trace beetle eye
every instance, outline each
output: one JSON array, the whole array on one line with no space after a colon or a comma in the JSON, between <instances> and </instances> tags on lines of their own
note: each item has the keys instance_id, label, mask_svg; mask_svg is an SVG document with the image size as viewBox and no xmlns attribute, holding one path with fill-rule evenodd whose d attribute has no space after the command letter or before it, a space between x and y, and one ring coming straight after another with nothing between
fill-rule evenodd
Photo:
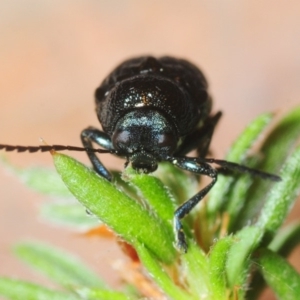
<instances>
[{"instance_id":1,"label":"beetle eye","mask_svg":"<svg viewBox=\"0 0 300 300\"><path fill-rule=\"evenodd\" d=\"M119 149L123 149L127 147L129 145L130 139L130 132L125 130L119 130L121 131L117 131L113 134L112 141L114 146Z\"/></svg>"},{"instance_id":2,"label":"beetle eye","mask_svg":"<svg viewBox=\"0 0 300 300\"><path fill-rule=\"evenodd\" d=\"M158 145L160 148L164 148L167 147L169 149L175 149L176 145L176 140L172 134L165 133L163 134L159 134L158 137Z\"/></svg>"}]
</instances>

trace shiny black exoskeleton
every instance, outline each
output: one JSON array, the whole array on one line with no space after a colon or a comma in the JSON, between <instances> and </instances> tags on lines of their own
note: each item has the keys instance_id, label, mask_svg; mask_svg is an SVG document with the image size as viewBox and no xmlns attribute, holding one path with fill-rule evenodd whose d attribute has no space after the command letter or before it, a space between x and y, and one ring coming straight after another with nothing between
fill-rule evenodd
<instances>
[{"instance_id":1,"label":"shiny black exoskeleton","mask_svg":"<svg viewBox=\"0 0 300 300\"><path fill-rule=\"evenodd\" d=\"M150 56L146 56L127 60L116 68L102 83L95 93L96 101L96 112L103 129L103 132L91 126L81 132L82 143L86 149L92 148L93 142L108 150L112 153L126 158L126 165L131 164L133 168L140 172L147 173L155 171L159 162L168 161L181 169L208 176L212 179L210 183L190 199L181 205L175 212L174 223L177 245L180 250L187 251L187 245L180 220L208 193L217 180L218 171L209 164L214 163L226 168L248 173L276 181L280 179L278 176L262 172L232 163L213 159L205 159L215 127L221 115L220 111L210 117L212 101L207 91L208 86L205 78L201 71L192 64L185 60L168 57L155 58ZM93 151L86 151L97 173L110 181L112 177ZM185 157L192 150L197 150L198 158Z\"/></svg>"},{"instance_id":2,"label":"shiny black exoskeleton","mask_svg":"<svg viewBox=\"0 0 300 300\"><path fill-rule=\"evenodd\" d=\"M116 68L102 83L95 93L96 101L96 113L104 131L91 127L82 131L81 136L84 147L91 148L93 141L106 149L115 151L117 155L125 157L135 170L146 173L155 171L160 161L169 161L180 168L200 174L209 175L212 179L211 184L176 210L175 215L175 228L178 247L186 251L187 248L180 220L200 201L217 180L217 171L207 164L199 162L184 156L192 150L197 149L200 158L206 155L215 126L221 116L220 112L213 116L209 116L212 105L212 101L207 91L207 82L201 71L186 60L169 57L156 58L148 56L127 60ZM97 173L111 181L111 175L99 160L95 153L88 152L89 157Z\"/></svg>"}]
</instances>

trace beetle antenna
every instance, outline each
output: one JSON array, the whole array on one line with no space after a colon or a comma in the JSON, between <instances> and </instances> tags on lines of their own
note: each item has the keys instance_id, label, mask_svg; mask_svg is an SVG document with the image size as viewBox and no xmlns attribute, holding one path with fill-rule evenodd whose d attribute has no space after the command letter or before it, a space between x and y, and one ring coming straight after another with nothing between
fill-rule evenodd
<instances>
[{"instance_id":1,"label":"beetle antenna","mask_svg":"<svg viewBox=\"0 0 300 300\"><path fill-rule=\"evenodd\" d=\"M224 160L220 160L211 158L207 158L206 157L205 162L210 163L214 163L226 169L243 173L247 173L261 178L273 181L278 182L282 180L281 177L270 173L260 171L260 170L255 169L244 166L236 163L230 162Z\"/></svg>"},{"instance_id":2,"label":"beetle antenna","mask_svg":"<svg viewBox=\"0 0 300 300\"><path fill-rule=\"evenodd\" d=\"M66 151L64 150L73 151L82 151L96 153L107 153L116 154L116 151L114 150L97 149L91 148L73 146L65 145L67 146L61 145L51 145L31 146L10 145L4 144L0 144L0 150L4 150L8 152L14 151L21 152L28 152L32 153L40 151L42 152L53 151Z\"/></svg>"}]
</instances>

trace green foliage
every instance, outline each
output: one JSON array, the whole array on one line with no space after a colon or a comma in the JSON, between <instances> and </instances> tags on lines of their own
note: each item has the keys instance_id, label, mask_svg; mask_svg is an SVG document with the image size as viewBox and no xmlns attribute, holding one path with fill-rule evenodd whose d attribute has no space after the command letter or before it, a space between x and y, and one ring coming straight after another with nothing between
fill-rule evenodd
<instances>
[{"instance_id":1,"label":"green foliage","mask_svg":"<svg viewBox=\"0 0 300 300\"><path fill-rule=\"evenodd\" d=\"M34 300L46 300L50 299L57 300L77 300L81 299L69 293L49 289L36 284L19 280L1 277L0 280L0 294L8 299L19 300L27 299Z\"/></svg>"},{"instance_id":2,"label":"green foliage","mask_svg":"<svg viewBox=\"0 0 300 300\"><path fill-rule=\"evenodd\" d=\"M183 223L189 246L187 254L178 253L174 247L174 235L172 227L173 212L179 204L186 200L198 190L197 178L180 170L169 164L162 163L155 175L136 174L131 168L127 168L121 176L115 174L115 183L110 183L82 164L65 155L57 153L53 154L54 163L58 173L69 190L79 202L74 202L54 174L50 172L42 182L38 179L41 173L47 171L21 170L16 171L35 189L62 199L48 204L42 211L43 216L57 223L71 225L78 230L94 228L101 221L135 249L144 270L139 275L150 274L144 277L144 281L154 283L153 288L156 294L147 294L136 281L135 291L126 289L122 292L111 289L95 274L74 257L61 251L39 243L21 243L15 249L15 253L30 266L38 270L56 283L59 288L55 291L32 283L4 278L0 278L0 294L9 299L138 299L142 297L153 298L158 295L172 299L225 299L256 299L267 284L279 299L296 299L300 291L300 276L287 262L285 258L299 242L300 221L280 229L299 194L300 188L300 108L296 108L274 125L255 152L252 150L255 142L261 139L273 118L271 114L262 114L248 126L234 144L225 159L277 174L282 177L282 181L276 183L241 174L219 175L218 182L209 195ZM52 192L46 184L49 177L49 183L57 182ZM85 214L87 209L93 216Z\"/></svg>"},{"instance_id":3,"label":"green foliage","mask_svg":"<svg viewBox=\"0 0 300 300\"><path fill-rule=\"evenodd\" d=\"M300 292L300 276L297 272L287 261L277 254L267 249L264 249L259 252L258 262L263 276L266 281L275 293L278 299L298 299Z\"/></svg>"},{"instance_id":4,"label":"green foliage","mask_svg":"<svg viewBox=\"0 0 300 300\"><path fill-rule=\"evenodd\" d=\"M106 285L98 278L99 277L86 267L75 257L52 247L37 243L30 243L26 242L16 246L15 249L17 256L30 265L50 278L55 282L63 286L68 289L79 286L102 288Z\"/></svg>"}]
</instances>

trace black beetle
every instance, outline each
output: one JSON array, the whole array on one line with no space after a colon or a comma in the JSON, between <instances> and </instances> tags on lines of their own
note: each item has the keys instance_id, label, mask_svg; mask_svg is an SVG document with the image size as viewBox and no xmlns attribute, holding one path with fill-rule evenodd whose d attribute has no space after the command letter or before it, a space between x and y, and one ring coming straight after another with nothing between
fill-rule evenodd
<instances>
[{"instance_id":1,"label":"black beetle","mask_svg":"<svg viewBox=\"0 0 300 300\"><path fill-rule=\"evenodd\" d=\"M221 116L221 111L211 116L212 100L208 93L208 84L202 72L192 64L185 60L171 57L162 57L157 59L150 56L145 56L127 60L121 64L105 78L95 94L97 115L104 131L93 127L89 127L81 132L81 138L84 148L59 145L32 147L0 145L0 149L34 152L40 150L44 151L53 150L65 150L86 151L96 172L111 182L111 175L96 155L97 151L101 153L108 152L126 158L126 167L130 162L132 167L139 172L148 173L155 171L159 162L167 161L182 169L198 174L209 176L212 180L208 185L184 203L174 213L174 224L177 246L182 251L187 252L187 244L180 220L193 209L198 202L205 196L217 181L218 169L212 167L210 163L215 163L223 168L241 172L246 172L270 180L279 181L280 177L226 161L204 158L207 154L215 127ZM198 155L195 159L186 155L193 150L196 150ZM93 143L97 144L107 150L93 148Z\"/></svg>"}]
</instances>

